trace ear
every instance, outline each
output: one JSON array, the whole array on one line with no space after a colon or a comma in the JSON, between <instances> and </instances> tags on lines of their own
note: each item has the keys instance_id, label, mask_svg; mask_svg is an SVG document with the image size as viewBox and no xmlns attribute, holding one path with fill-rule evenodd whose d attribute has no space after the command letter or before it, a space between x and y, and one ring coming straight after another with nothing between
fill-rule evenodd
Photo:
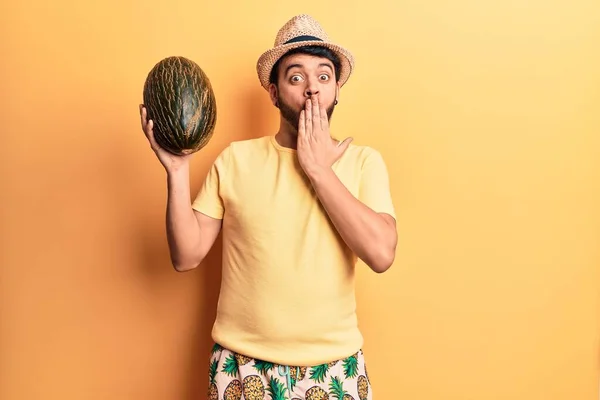
<instances>
[{"instance_id":1,"label":"ear","mask_svg":"<svg viewBox=\"0 0 600 400\"><path fill-rule=\"evenodd\" d=\"M273 84L271 83L269 86L269 93L272 103L275 107L278 107L277 101L278 95L278 91L277 87Z\"/></svg>"},{"instance_id":2,"label":"ear","mask_svg":"<svg viewBox=\"0 0 600 400\"><path fill-rule=\"evenodd\" d=\"M336 95L335 100L339 101L341 88L339 82L337 82L336 87Z\"/></svg>"}]
</instances>

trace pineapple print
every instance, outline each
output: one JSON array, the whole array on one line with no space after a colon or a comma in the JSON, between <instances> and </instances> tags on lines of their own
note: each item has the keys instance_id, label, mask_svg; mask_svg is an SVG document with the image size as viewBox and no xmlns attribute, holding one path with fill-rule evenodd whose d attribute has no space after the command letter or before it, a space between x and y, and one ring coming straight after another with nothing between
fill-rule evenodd
<instances>
[{"instance_id":1,"label":"pineapple print","mask_svg":"<svg viewBox=\"0 0 600 400\"><path fill-rule=\"evenodd\" d=\"M289 366L289 375L281 377L276 374L278 364L260 360L255 360L247 356L226 350L216 343L212 350L212 356L209 366L209 375L208 400L310 400L368 400L371 389L369 377L365 366L363 371L361 351L338 361L334 361L310 367ZM302 397L292 397L291 391L301 382L308 383L309 379L312 383ZM227 380L223 383L224 390L218 386L219 379ZM241 375L241 366L247 366L243 370L250 373ZM230 383L225 387L226 382Z\"/></svg>"},{"instance_id":2,"label":"pineapple print","mask_svg":"<svg viewBox=\"0 0 600 400\"><path fill-rule=\"evenodd\" d=\"M329 372L329 369L337 364L337 361L336 361L325 364L318 365L314 367L311 367L310 375L310 379L318 383L322 383L324 382L328 372Z\"/></svg>"},{"instance_id":3,"label":"pineapple print","mask_svg":"<svg viewBox=\"0 0 600 400\"><path fill-rule=\"evenodd\" d=\"M218 352L222 351L223 349L219 344L215 343L212 348L211 353L213 355L217 353Z\"/></svg>"},{"instance_id":4,"label":"pineapple print","mask_svg":"<svg viewBox=\"0 0 600 400\"><path fill-rule=\"evenodd\" d=\"M362 400L367 400L369 392L369 386L367 378L363 375L358 376L357 385L357 390L359 395L359 399Z\"/></svg>"},{"instance_id":5,"label":"pineapple print","mask_svg":"<svg viewBox=\"0 0 600 400\"><path fill-rule=\"evenodd\" d=\"M252 359L243 355L235 353L235 358L239 366L242 366L248 364L251 360Z\"/></svg>"},{"instance_id":6,"label":"pineapple print","mask_svg":"<svg viewBox=\"0 0 600 400\"><path fill-rule=\"evenodd\" d=\"M223 400L241 400L242 392L242 386L241 382L237 379L235 379L229 384L225 390Z\"/></svg>"},{"instance_id":7,"label":"pineapple print","mask_svg":"<svg viewBox=\"0 0 600 400\"><path fill-rule=\"evenodd\" d=\"M306 400L329 400L329 396L327 392L321 388L317 386L313 386L306 392L305 396Z\"/></svg>"},{"instance_id":8,"label":"pineapple print","mask_svg":"<svg viewBox=\"0 0 600 400\"><path fill-rule=\"evenodd\" d=\"M347 379L355 378L358 374L358 353L355 354L343 360L343 366L344 374Z\"/></svg>"},{"instance_id":9,"label":"pineapple print","mask_svg":"<svg viewBox=\"0 0 600 400\"><path fill-rule=\"evenodd\" d=\"M209 389L208 396L209 400L218 400L218 388L217 388L215 379L218 369L218 362L217 360L213 360L210 365L209 370Z\"/></svg>"},{"instance_id":10,"label":"pineapple print","mask_svg":"<svg viewBox=\"0 0 600 400\"><path fill-rule=\"evenodd\" d=\"M257 370L256 371L264 375L265 374L270 371L274 368L274 364L269 362L267 362L260 360L256 360L253 367Z\"/></svg>"},{"instance_id":11,"label":"pineapple print","mask_svg":"<svg viewBox=\"0 0 600 400\"><path fill-rule=\"evenodd\" d=\"M229 355L226 359L224 364L223 367L222 372L223 372L232 377L236 377L238 370L238 363L236 357L233 355Z\"/></svg>"},{"instance_id":12,"label":"pineapple print","mask_svg":"<svg viewBox=\"0 0 600 400\"><path fill-rule=\"evenodd\" d=\"M268 386L267 390L270 394L271 400L287 400L286 394L286 390L284 384L278 379L274 377L271 377Z\"/></svg>"},{"instance_id":13,"label":"pineapple print","mask_svg":"<svg viewBox=\"0 0 600 400\"><path fill-rule=\"evenodd\" d=\"M290 367L290 375L295 378L297 375L298 379L298 380L302 380L305 378L307 370L307 367L300 367L292 366L294 367Z\"/></svg>"},{"instance_id":14,"label":"pineapple print","mask_svg":"<svg viewBox=\"0 0 600 400\"><path fill-rule=\"evenodd\" d=\"M355 400L348 392L343 389L343 381L338 377L333 377L329 385L330 391L330 395L334 398L338 400Z\"/></svg>"},{"instance_id":15,"label":"pineapple print","mask_svg":"<svg viewBox=\"0 0 600 400\"><path fill-rule=\"evenodd\" d=\"M243 394L245 400L263 400L265 395L265 388L261 379L258 375L251 375L244 378L243 383Z\"/></svg>"},{"instance_id":16,"label":"pineapple print","mask_svg":"<svg viewBox=\"0 0 600 400\"><path fill-rule=\"evenodd\" d=\"M305 378L307 370L307 367L300 367L292 366L294 367L290 367L291 388L293 389L297 384L298 381L302 381Z\"/></svg>"}]
</instances>

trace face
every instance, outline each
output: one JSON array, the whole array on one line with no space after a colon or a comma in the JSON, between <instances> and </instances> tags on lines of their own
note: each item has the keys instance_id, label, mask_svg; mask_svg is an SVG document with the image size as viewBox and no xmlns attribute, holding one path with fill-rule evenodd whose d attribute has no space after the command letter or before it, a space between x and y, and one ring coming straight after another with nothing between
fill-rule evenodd
<instances>
[{"instance_id":1,"label":"face","mask_svg":"<svg viewBox=\"0 0 600 400\"><path fill-rule=\"evenodd\" d=\"M335 107L334 103L339 94L339 86L336 81L333 63L327 59L304 54L295 54L285 58L279 65L278 87L271 85L270 93L273 103L279 107L281 115L296 132L298 125L300 112L305 106L306 100L312 96L317 96L320 104L325 106L330 120Z\"/></svg>"}]
</instances>

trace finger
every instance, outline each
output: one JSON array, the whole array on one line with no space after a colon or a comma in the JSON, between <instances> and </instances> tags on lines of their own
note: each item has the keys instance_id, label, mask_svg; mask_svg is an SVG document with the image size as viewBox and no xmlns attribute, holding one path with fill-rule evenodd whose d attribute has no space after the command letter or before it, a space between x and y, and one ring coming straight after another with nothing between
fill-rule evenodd
<instances>
[{"instance_id":1,"label":"finger","mask_svg":"<svg viewBox=\"0 0 600 400\"><path fill-rule=\"evenodd\" d=\"M148 138L152 147L152 148L156 149L159 147L154 137L153 128L153 120L149 119L151 120L148 120L146 132Z\"/></svg>"},{"instance_id":2,"label":"finger","mask_svg":"<svg viewBox=\"0 0 600 400\"><path fill-rule=\"evenodd\" d=\"M309 98L306 103L305 116L305 133L307 137L311 136L313 135L312 114L312 108L311 101Z\"/></svg>"},{"instance_id":3,"label":"finger","mask_svg":"<svg viewBox=\"0 0 600 400\"><path fill-rule=\"evenodd\" d=\"M312 120L314 125L314 129L312 129L316 132L320 127L321 122L320 120L319 101L317 95L314 95L312 99Z\"/></svg>"},{"instance_id":4,"label":"finger","mask_svg":"<svg viewBox=\"0 0 600 400\"><path fill-rule=\"evenodd\" d=\"M154 140L153 127L153 120L149 119L146 126L146 132L148 136L151 140Z\"/></svg>"},{"instance_id":5,"label":"finger","mask_svg":"<svg viewBox=\"0 0 600 400\"><path fill-rule=\"evenodd\" d=\"M142 111L144 124L143 128L145 135L149 141L152 148L155 149L159 147L154 137L153 126L154 126L153 121L154 120L148 119L147 118L147 109L144 107Z\"/></svg>"},{"instance_id":6,"label":"finger","mask_svg":"<svg viewBox=\"0 0 600 400\"><path fill-rule=\"evenodd\" d=\"M320 123L321 129L325 132L327 132L329 127L328 126L328 118L327 113L324 106L322 105L320 108Z\"/></svg>"},{"instance_id":7,"label":"finger","mask_svg":"<svg viewBox=\"0 0 600 400\"><path fill-rule=\"evenodd\" d=\"M350 137L348 138L347 138L343 141L339 143L338 143L337 147L342 149L344 151L347 149L353 140L354 139Z\"/></svg>"},{"instance_id":8,"label":"finger","mask_svg":"<svg viewBox=\"0 0 600 400\"><path fill-rule=\"evenodd\" d=\"M353 140L353 138L347 138L342 142L338 143L337 147L338 153L339 157L340 156L346 152L344 151L346 151Z\"/></svg>"},{"instance_id":9,"label":"finger","mask_svg":"<svg viewBox=\"0 0 600 400\"><path fill-rule=\"evenodd\" d=\"M305 130L305 111L303 110L302 109L300 113L299 120L298 133L299 139L304 139L306 133Z\"/></svg>"},{"instance_id":10,"label":"finger","mask_svg":"<svg viewBox=\"0 0 600 400\"><path fill-rule=\"evenodd\" d=\"M143 104L140 104L140 115L142 130L143 128L145 134L146 128L147 122L146 118L147 116L146 109Z\"/></svg>"}]
</instances>

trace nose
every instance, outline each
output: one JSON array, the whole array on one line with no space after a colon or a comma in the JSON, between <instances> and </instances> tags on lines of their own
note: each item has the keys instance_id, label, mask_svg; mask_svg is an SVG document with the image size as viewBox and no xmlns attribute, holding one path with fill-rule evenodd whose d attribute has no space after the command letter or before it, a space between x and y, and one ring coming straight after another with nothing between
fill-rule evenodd
<instances>
[{"instance_id":1,"label":"nose","mask_svg":"<svg viewBox=\"0 0 600 400\"><path fill-rule=\"evenodd\" d=\"M305 95L306 97L310 97L319 93L319 91L317 81L316 83L314 79L312 79L308 81L305 91Z\"/></svg>"},{"instance_id":2,"label":"nose","mask_svg":"<svg viewBox=\"0 0 600 400\"><path fill-rule=\"evenodd\" d=\"M306 97L310 97L314 95L316 95L320 92L316 89L313 89L307 88L305 92Z\"/></svg>"}]
</instances>

